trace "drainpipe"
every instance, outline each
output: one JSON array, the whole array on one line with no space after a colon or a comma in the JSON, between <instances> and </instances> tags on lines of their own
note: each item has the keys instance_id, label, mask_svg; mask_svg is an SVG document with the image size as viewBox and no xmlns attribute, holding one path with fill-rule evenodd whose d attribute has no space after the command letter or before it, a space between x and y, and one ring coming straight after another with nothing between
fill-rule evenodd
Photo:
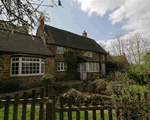
<instances>
[{"instance_id":1,"label":"drainpipe","mask_svg":"<svg viewBox=\"0 0 150 120\"><path fill-rule=\"evenodd\" d=\"M99 53L99 71L101 77L101 55Z\"/></svg>"}]
</instances>

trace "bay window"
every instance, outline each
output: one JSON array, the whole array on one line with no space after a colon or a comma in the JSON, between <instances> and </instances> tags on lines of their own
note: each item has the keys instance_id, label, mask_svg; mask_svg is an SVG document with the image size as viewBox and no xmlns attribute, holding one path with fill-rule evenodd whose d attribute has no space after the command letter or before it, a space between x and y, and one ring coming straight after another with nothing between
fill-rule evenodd
<instances>
[{"instance_id":1,"label":"bay window","mask_svg":"<svg viewBox=\"0 0 150 120\"><path fill-rule=\"evenodd\" d=\"M89 63L89 72L99 72L99 63Z\"/></svg>"},{"instance_id":2,"label":"bay window","mask_svg":"<svg viewBox=\"0 0 150 120\"><path fill-rule=\"evenodd\" d=\"M89 62L85 63L79 63L78 66L78 72L84 72L82 71L91 72L99 72L99 63ZM86 70L86 68L87 68L87 69Z\"/></svg>"},{"instance_id":3,"label":"bay window","mask_svg":"<svg viewBox=\"0 0 150 120\"><path fill-rule=\"evenodd\" d=\"M36 75L40 75L44 74L45 68L45 66L44 59L40 58L36 58L24 57L14 57L12 58L11 59L11 71L10 75L13 76L25 76Z\"/></svg>"}]
</instances>

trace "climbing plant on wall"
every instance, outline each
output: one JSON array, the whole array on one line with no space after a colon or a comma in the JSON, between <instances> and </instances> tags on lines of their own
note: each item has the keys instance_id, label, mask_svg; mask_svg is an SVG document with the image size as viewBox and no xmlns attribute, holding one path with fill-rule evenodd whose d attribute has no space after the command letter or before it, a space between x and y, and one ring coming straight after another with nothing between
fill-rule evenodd
<instances>
[{"instance_id":1,"label":"climbing plant on wall","mask_svg":"<svg viewBox=\"0 0 150 120\"><path fill-rule=\"evenodd\" d=\"M71 50L66 50L68 51L64 52L63 57L64 55L65 60L67 63L67 72L66 76L71 77L71 79L75 79L75 75L78 73L77 68L78 67L77 58L79 52Z\"/></svg>"}]
</instances>

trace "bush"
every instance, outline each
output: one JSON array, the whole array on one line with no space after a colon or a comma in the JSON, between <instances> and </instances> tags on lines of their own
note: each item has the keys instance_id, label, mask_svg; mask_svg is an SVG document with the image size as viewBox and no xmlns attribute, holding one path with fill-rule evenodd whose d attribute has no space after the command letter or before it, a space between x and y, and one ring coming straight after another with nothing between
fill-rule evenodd
<instances>
[{"instance_id":1,"label":"bush","mask_svg":"<svg viewBox=\"0 0 150 120\"><path fill-rule=\"evenodd\" d=\"M96 79L93 83L93 88L95 88L95 91L99 91L98 92L106 90L107 82L105 80L101 79Z\"/></svg>"},{"instance_id":2,"label":"bush","mask_svg":"<svg viewBox=\"0 0 150 120\"><path fill-rule=\"evenodd\" d=\"M41 84L44 85L50 85L54 84L55 79L53 75L48 74L44 74L41 79Z\"/></svg>"},{"instance_id":3,"label":"bush","mask_svg":"<svg viewBox=\"0 0 150 120\"><path fill-rule=\"evenodd\" d=\"M78 105L82 103L83 103L84 99L85 101L85 96L79 91L75 90L77 89L71 88L65 95L65 97L68 97L66 98L70 97L74 99L76 105Z\"/></svg>"},{"instance_id":4,"label":"bush","mask_svg":"<svg viewBox=\"0 0 150 120\"><path fill-rule=\"evenodd\" d=\"M73 86L69 84L65 84L57 83L53 85L53 89L56 91L59 91L60 93L66 91L67 91Z\"/></svg>"},{"instance_id":5,"label":"bush","mask_svg":"<svg viewBox=\"0 0 150 120\"><path fill-rule=\"evenodd\" d=\"M18 80L7 80L1 79L0 82L0 93L9 92L11 92L16 91L21 89L20 84Z\"/></svg>"},{"instance_id":6,"label":"bush","mask_svg":"<svg viewBox=\"0 0 150 120\"><path fill-rule=\"evenodd\" d=\"M120 95L124 92L126 86L127 85L123 83L118 81L113 81L115 82L111 82L107 85L106 90L107 88L107 93L111 95L113 94Z\"/></svg>"}]
</instances>

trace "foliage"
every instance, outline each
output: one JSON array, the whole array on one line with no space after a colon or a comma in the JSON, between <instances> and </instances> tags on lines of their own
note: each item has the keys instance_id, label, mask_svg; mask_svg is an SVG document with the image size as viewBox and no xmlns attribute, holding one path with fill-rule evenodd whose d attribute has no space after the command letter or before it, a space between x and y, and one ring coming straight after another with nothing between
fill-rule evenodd
<instances>
[{"instance_id":1,"label":"foliage","mask_svg":"<svg viewBox=\"0 0 150 120\"><path fill-rule=\"evenodd\" d=\"M54 84L55 79L53 75L48 74L44 74L41 79L41 84L44 85L50 85Z\"/></svg>"},{"instance_id":2,"label":"foliage","mask_svg":"<svg viewBox=\"0 0 150 120\"><path fill-rule=\"evenodd\" d=\"M130 77L128 73L129 72L124 72L122 73L117 71L113 72L115 73L111 72L107 75L107 81L115 81L122 82L126 84L136 84L136 82L132 79Z\"/></svg>"},{"instance_id":3,"label":"foliage","mask_svg":"<svg viewBox=\"0 0 150 120\"><path fill-rule=\"evenodd\" d=\"M119 97L119 99L114 99L113 104L113 108L118 109L123 108L121 112L121 116L122 114L124 118L132 119L136 119L137 118L143 120L141 119L145 118L149 116L149 113L146 111L149 111L149 107L148 106L150 105L150 101L149 100L144 98L145 97L141 95L144 93L146 89L142 90L142 87L136 88L138 87L136 86L129 86L131 87L126 87L126 88ZM139 90L139 92L143 93L142 94L138 93L137 95L137 93ZM115 95L112 96L116 97ZM138 89L138 91L137 92L137 88Z\"/></svg>"},{"instance_id":4,"label":"foliage","mask_svg":"<svg viewBox=\"0 0 150 120\"><path fill-rule=\"evenodd\" d=\"M0 82L0 93L9 92L11 92L16 91L21 89L20 82L19 80L14 80L10 79L12 80L1 79Z\"/></svg>"},{"instance_id":5,"label":"foliage","mask_svg":"<svg viewBox=\"0 0 150 120\"><path fill-rule=\"evenodd\" d=\"M65 95L65 97L70 97L74 100L77 105L81 104L85 99L85 97L81 92L76 90L77 89L71 88Z\"/></svg>"},{"instance_id":6,"label":"foliage","mask_svg":"<svg viewBox=\"0 0 150 120\"><path fill-rule=\"evenodd\" d=\"M65 52L64 51L63 57L64 55L65 60L67 63L67 72L66 76L70 76L71 78L76 77L74 76L78 73L77 68L78 67L77 58L78 52L76 51L69 50Z\"/></svg>"},{"instance_id":7,"label":"foliage","mask_svg":"<svg viewBox=\"0 0 150 120\"><path fill-rule=\"evenodd\" d=\"M53 88L55 91L59 91L60 93L64 91L66 92L67 91L73 86L69 84L55 83L53 86Z\"/></svg>"},{"instance_id":8,"label":"foliage","mask_svg":"<svg viewBox=\"0 0 150 120\"><path fill-rule=\"evenodd\" d=\"M107 85L106 90L107 88L107 92L110 96L111 95L113 94L120 95L124 92L126 85L124 83L117 81L113 81L115 82L111 82Z\"/></svg>"},{"instance_id":9,"label":"foliage","mask_svg":"<svg viewBox=\"0 0 150 120\"><path fill-rule=\"evenodd\" d=\"M95 88L95 91L99 91L97 92L104 91L106 89L107 83L105 80L101 79L96 79L93 83L93 88Z\"/></svg>"},{"instance_id":10,"label":"foliage","mask_svg":"<svg viewBox=\"0 0 150 120\"><path fill-rule=\"evenodd\" d=\"M150 78L148 76L150 69L150 68L149 68L145 65L140 65L134 64L136 65L130 65L127 71L127 73L128 73L130 78L133 79L140 84L147 83L150 81Z\"/></svg>"},{"instance_id":11,"label":"foliage","mask_svg":"<svg viewBox=\"0 0 150 120\"><path fill-rule=\"evenodd\" d=\"M0 14L1 18L3 18L7 19L7 20L9 24L5 23L6 30L7 28L8 30L10 26L8 25L14 23L20 26L24 26L23 29L29 29L29 27L33 29L36 26L40 16L45 19L46 18L48 18L46 13L43 13L43 11L39 11L40 6L45 6L45 8L50 7L57 6L54 1L54 0L51 1L52 5L44 5L42 4L44 0L43 1L39 0L41 1L32 1L32 2L28 0L11 0L3 1L5 0L0 0ZM62 6L61 5L61 4L60 0L58 0L58 5Z\"/></svg>"}]
</instances>

